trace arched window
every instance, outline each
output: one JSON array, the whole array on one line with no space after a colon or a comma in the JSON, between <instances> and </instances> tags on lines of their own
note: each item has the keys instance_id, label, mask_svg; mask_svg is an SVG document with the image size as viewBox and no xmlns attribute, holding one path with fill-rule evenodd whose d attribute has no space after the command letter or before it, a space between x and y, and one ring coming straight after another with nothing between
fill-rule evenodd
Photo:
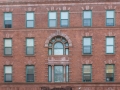
<instances>
[{"instance_id":1,"label":"arched window","mask_svg":"<svg viewBox=\"0 0 120 90\"><path fill-rule=\"evenodd\" d=\"M69 49L69 45L66 39L62 37L58 36L53 38L50 40L48 47L49 46L48 54L51 55L68 55Z\"/></svg>"}]
</instances>

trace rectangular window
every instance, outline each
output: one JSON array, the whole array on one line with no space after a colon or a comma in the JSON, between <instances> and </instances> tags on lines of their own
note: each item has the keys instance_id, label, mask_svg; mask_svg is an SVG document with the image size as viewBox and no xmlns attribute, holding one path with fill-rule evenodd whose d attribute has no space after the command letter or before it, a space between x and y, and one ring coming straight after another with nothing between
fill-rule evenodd
<instances>
[{"instance_id":1,"label":"rectangular window","mask_svg":"<svg viewBox=\"0 0 120 90\"><path fill-rule=\"evenodd\" d=\"M26 41L26 54L29 55L34 55L34 38L27 38Z\"/></svg>"},{"instance_id":2,"label":"rectangular window","mask_svg":"<svg viewBox=\"0 0 120 90\"><path fill-rule=\"evenodd\" d=\"M83 40L83 54L91 54L91 47L92 49L91 41L92 43L91 37L84 37Z\"/></svg>"},{"instance_id":3,"label":"rectangular window","mask_svg":"<svg viewBox=\"0 0 120 90\"><path fill-rule=\"evenodd\" d=\"M91 82L91 76L92 78L91 74L92 76L91 72L92 74L92 69L91 65L83 65L83 82Z\"/></svg>"},{"instance_id":4,"label":"rectangular window","mask_svg":"<svg viewBox=\"0 0 120 90\"><path fill-rule=\"evenodd\" d=\"M106 26L114 26L114 19L115 15L114 14L114 10L110 10L106 11Z\"/></svg>"},{"instance_id":5,"label":"rectangular window","mask_svg":"<svg viewBox=\"0 0 120 90\"><path fill-rule=\"evenodd\" d=\"M34 12L27 12L26 15L26 27L29 28L33 28L34 26Z\"/></svg>"},{"instance_id":6,"label":"rectangular window","mask_svg":"<svg viewBox=\"0 0 120 90\"><path fill-rule=\"evenodd\" d=\"M84 11L83 14L83 26L91 26L92 20L92 11Z\"/></svg>"},{"instance_id":7,"label":"rectangular window","mask_svg":"<svg viewBox=\"0 0 120 90\"><path fill-rule=\"evenodd\" d=\"M49 27L56 27L57 25L57 13L55 12L49 12L49 17L48 15L49 19Z\"/></svg>"},{"instance_id":8,"label":"rectangular window","mask_svg":"<svg viewBox=\"0 0 120 90\"><path fill-rule=\"evenodd\" d=\"M106 53L109 54L114 54L114 37L106 37Z\"/></svg>"},{"instance_id":9,"label":"rectangular window","mask_svg":"<svg viewBox=\"0 0 120 90\"><path fill-rule=\"evenodd\" d=\"M4 13L4 27L7 28L12 28L12 13L8 12L9 13Z\"/></svg>"},{"instance_id":10,"label":"rectangular window","mask_svg":"<svg viewBox=\"0 0 120 90\"><path fill-rule=\"evenodd\" d=\"M68 27L69 23L69 12L61 12L61 27Z\"/></svg>"},{"instance_id":11,"label":"rectangular window","mask_svg":"<svg viewBox=\"0 0 120 90\"><path fill-rule=\"evenodd\" d=\"M114 81L114 65L106 65L106 80L107 82L112 81Z\"/></svg>"},{"instance_id":12,"label":"rectangular window","mask_svg":"<svg viewBox=\"0 0 120 90\"><path fill-rule=\"evenodd\" d=\"M34 66L27 66L26 69L26 81L29 82L34 82Z\"/></svg>"},{"instance_id":13,"label":"rectangular window","mask_svg":"<svg viewBox=\"0 0 120 90\"><path fill-rule=\"evenodd\" d=\"M12 66L4 66L4 78L5 82L12 82Z\"/></svg>"},{"instance_id":14,"label":"rectangular window","mask_svg":"<svg viewBox=\"0 0 120 90\"><path fill-rule=\"evenodd\" d=\"M4 55L12 55L12 39L4 39Z\"/></svg>"},{"instance_id":15,"label":"rectangular window","mask_svg":"<svg viewBox=\"0 0 120 90\"><path fill-rule=\"evenodd\" d=\"M65 81L65 82L69 82L69 66L67 65L65 66L60 65L60 66L53 66L54 69L52 69L52 66L50 65L48 66L48 80L49 82L52 82L52 76L54 78L54 81L53 82L64 82ZM65 74L65 77L64 77ZM52 70L54 70L52 71ZM64 71L65 70L65 71Z\"/></svg>"}]
</instances>

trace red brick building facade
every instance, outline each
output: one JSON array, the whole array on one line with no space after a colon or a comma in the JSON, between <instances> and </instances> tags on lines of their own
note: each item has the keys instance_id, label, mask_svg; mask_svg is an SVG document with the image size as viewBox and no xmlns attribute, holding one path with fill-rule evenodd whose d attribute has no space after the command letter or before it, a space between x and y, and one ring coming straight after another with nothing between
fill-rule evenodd
<instances>
[{"instance_id":1,"label":"red brick building facade","mask_svg":"<svg viewBox=\"0 0 120 90\"><path fill-rule=\"evenodd\" d=\"M119 42L120 34L120 1L118 0L71 0L10 0L0 0L0 47L0 90L62 90L120 90L120 55L120 40Z\"/></svg>"}]
</instances>

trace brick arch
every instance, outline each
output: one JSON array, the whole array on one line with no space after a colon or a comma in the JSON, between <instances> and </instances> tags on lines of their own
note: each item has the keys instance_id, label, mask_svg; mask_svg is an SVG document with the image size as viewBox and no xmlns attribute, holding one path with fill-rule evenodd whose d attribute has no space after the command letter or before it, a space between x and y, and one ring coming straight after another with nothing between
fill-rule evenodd
<instances>
[{"instance_id":1,"label":"brick arch","mask_svg":"<svg viewBox=\"0 0 120 90\"><path fill-rule=\"evenodd\" d=\"M69 43L69 47L73 46L72 45L72 42L69 37L65 34L60 32L60 30L57 30L57 31L49 36L45 42L45 47L48 47L49 42L53 37L57 36L61 36L65 38L68 42Z\"/></svg>"}]
</instances>

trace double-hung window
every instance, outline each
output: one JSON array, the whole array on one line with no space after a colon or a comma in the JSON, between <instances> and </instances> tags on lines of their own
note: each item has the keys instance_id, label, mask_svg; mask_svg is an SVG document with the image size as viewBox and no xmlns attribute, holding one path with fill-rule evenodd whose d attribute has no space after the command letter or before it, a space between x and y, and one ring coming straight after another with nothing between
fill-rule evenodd
<instances>
[{"instance_id":1,"label":"double-hung window","mask_svg":"<svg viewBox=\"0 0 120 90\"><path fill-rule=\"evenodd\" d=\"M83 54L91 54L92 50L91 52L92 45L91 44L92 42L91 37L84 37L83 40Z\"/></svg>"},{"instance_id":2,"label":"double-hung window","mask_svg":"<svg viewBox=\"0 0 120 90\"><path fill-rule=\"evenodd\" d=\"M107 82L112 81L114 81L114 65L110 64L106 65L106 80Z\"/></svg>"},{"instance_id":3,"label":"double-hung window","mask_svg":"<svg viewBox=\"0 0 120 90\"><path fill-rule=\"evenodd\" d=\"M29 82L34 82L34 66L26 66L26 81Z\"/></svg>"},{"instance_id":4,"label":"double-hung window","mask_svg":"<svg viewBox=\"0 0 120 90\"><path fill-rule=\"evenodd\" d=\"M69 12L67 11L65 12L61 12L61 27L68 27L69 23Z\"/></svg>"},{"instance_id":5,"label":"double-hung window","mask_svg":"<svg viewBox=\"0 0 120 90\"><path fill-rule=\"evenodd\" d=\"M4 55L12 55L12 39L4 39Z\"/></svg>"},{"instance_id":6,"label":"double-hung window","mask_svg":"<svg viewBox=\"0 0 120 90\"><path fill-rule=\"evenodd\" d=\"M92 11L84 11L83 14L83 26L91 26L92 24Z\"/></svg>"},{"instance_id":7,"label":"double-hung window","mask_svg":"<svg viewBox=\"0 0 120 90\"><path fill-rule=\"evenodd\" d=\"M6 13L4 13L4 27L7 28L12 28L12 13L8 12Z\"/></svg>"},{"instance_id":8,"label":"double-hung window","mask_svg":"<svg viewBox=\"0 0 120 90\"><path fill-rule=\"evenodd\" d=\"M29 55L34 55L34 38L27 38L26 41L26 54Z\"/></svg>"},{"instance_id":9,"label":"double-hung window","mask_svg":"<svg viewBox=\"0 0 120 90\"><path fill-rule=\"evenodd\" d=\"M34 12L27 12L26 15L26 27L29 28L33 28L34 26Z\"/></svg>"},{"instance_id":10,"label":"double-hung window","mask_svg":"<svg viewBox=\"0 0 120 90\"><path fill-rule=\"evenodd\" d=\"M91 82L92 73L92 69L91 65L83 65L83 82Z\"/></svg>"},{"instance_id":11,"label":"double-hung window","mask_svg":"<svg viewBox=\"0 0 120 90\"><path fill-rule=\"evenodd\" d=\"M12 82L12 66L4 66L4 81L7 82Z\"/></svg>"},{"instance_id":12,"label":"double-hung window","mask_svg":"<svg viewBox=\"0 0 120 90\"><path fill-rule=\"evenodd\" d=\"M48 15L49 19L49 24L48 22L49 26L50 27L56 27L57 25L57 13L55 12L49 12L49 17Z\"/></svg>"},{"instance_id":13,"label":"double-hung window","mask_svg":"<svg viewBox=\"0 0 120 90\"><path fill-rule=\"evenodd\" d=\"M106 37L106 53L109 54L114 54L114 37Z\"/></svg>"},{"instance_id":14,"label":"double-hung window","mask_svg":"<svg viewBox=\"0 0 120 90\"><path fill-rule=\"evenodd\" d=\"M114 26L115 25L114 20L115 17L114 10L107 10L106 13L106 26Z\"/></svg>"}]
</instances>

